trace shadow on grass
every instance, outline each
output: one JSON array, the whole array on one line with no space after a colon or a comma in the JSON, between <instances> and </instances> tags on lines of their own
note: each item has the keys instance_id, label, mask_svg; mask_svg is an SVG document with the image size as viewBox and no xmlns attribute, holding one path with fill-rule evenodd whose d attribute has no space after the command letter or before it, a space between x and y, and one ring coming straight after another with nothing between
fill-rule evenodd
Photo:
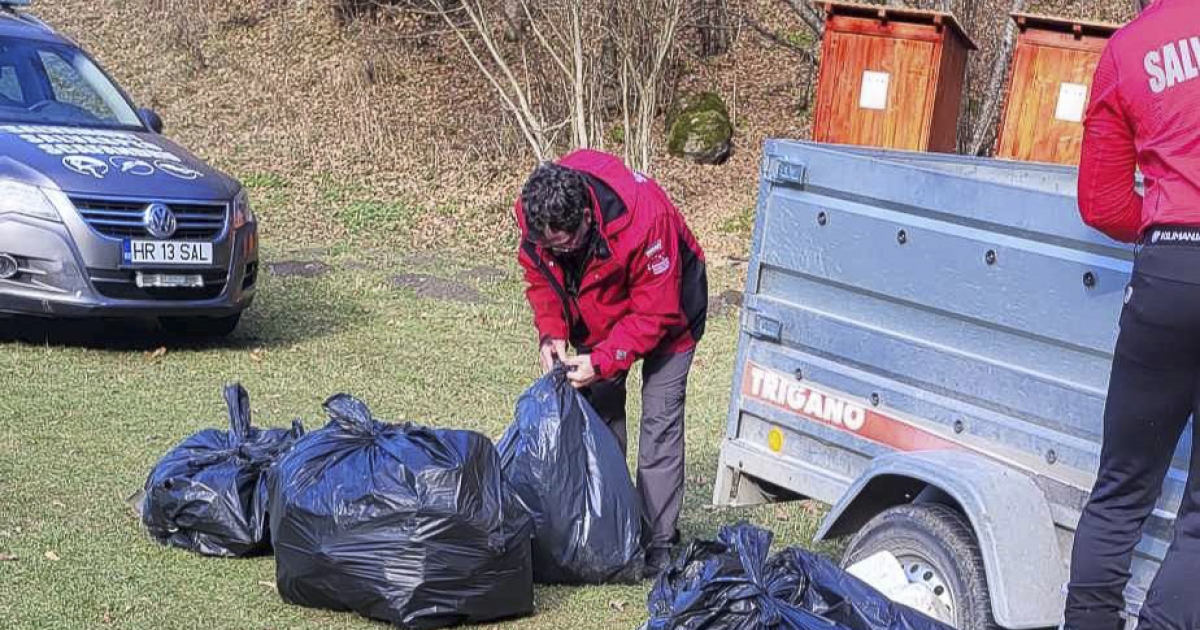
<instances>
[{"instance_id":1,"label":"shadow on grass","mask_svg":"<svg viewBox=\"0 0 1200 630\"><path fill-rule=\"evenodd\" d=\"M81 319L55 319L19 316L0 316L0 344L11 343L121 351L146 351L158 348L202 350L286 347L353 329L367 319L367 311L354 296L340 292L332 279L312 280L273 281L269 287L260 290L252 307L246 311L237 329L228 336L194 336L174 334L160 327L154 319L127 319L105 318Z\"/></svg>"}]
</instances>

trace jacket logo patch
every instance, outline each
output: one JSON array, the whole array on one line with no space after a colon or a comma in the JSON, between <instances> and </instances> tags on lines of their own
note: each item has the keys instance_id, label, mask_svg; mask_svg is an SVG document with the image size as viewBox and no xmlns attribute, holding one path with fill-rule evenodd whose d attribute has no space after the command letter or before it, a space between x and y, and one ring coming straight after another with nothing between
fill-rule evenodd
<instances>
[{"instance_id":1,"label":"jacket logo patch","mask_svg":"<svg viewBox=\"0 0 1200 630\"><path fill-rule=\"evenodd\" d=\"M648 264L648 268L651 273L656 276L661 275L669 270L671 265L669 258L664 255L660 255L655 258Z\"/></svg>"},{"instance_id":2,"label":"jacket logo patch","mask_svg":"<svg viewBox=\"0 0 1200 630\"><path fill-rule=\"evenodd\" d=\"M627 357L627 352L624 350L617 350L615 353L615 359L618 361L625 361Z\"/></svg>"},{"instance_id":3,"label":"jacket logo patch","mask_svg":"<svg viewBox=\"0 0 1200 630\"><path fill-rule=\"evenodd\" d=\"M662 240L660 239L651 244L647 249L645 253L646 256L653 256L658 253L662 251L663 247Z\"/></svg>"}]
</instances>

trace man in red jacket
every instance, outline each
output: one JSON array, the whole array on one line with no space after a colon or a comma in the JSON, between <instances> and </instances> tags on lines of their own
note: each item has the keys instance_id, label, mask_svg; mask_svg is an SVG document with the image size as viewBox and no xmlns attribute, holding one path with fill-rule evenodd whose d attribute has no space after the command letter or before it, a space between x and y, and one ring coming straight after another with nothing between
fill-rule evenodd
<instances>
[{"instance_id":1,"label":"man in red jacket","mask_svg":"<svg viewBox=\"0 0 1200 630\"><path fill-rule=\"evenodd\" d=\"M626 449L626 375L636 361L643 360L642 412L637 481L650 534L646 561L648 574L654 575L670 562L670 548L678 539L677 523L684 496L684 411L687 380L695 348L705 329L708 296L705 257L683 218L656 182L627 168L618 157L582 149L556 163L540 165L525 184L515 211L522 234L519 255L527 286L527 296L540 338L540 357L543 370L550 371L556 358L568 366L571 383L582 390L614 432L622 448ZM567 343L575 348L577 356L567 356Z\"/></svg>"},{"instance_id":2,"label":"man in red jacket","mask_svg":"<svg viewBox=\"0 0 1200 630\"><path fill-rule=\"evenodd\" d=\"M1104 434L1097 479L1076 534L1066 612L1067 630L1114 630L1125 627L1120 618L1133 555L1147 518L1152 514L1189 416L1200 415L1200 3L1195 0L1159 0L1111 39L1097 67L1085 130L1079 185L1079 204L1084 221L1116 240L1141 243L1126 294L1104 416ZM1175 523L1175 538L1148 593L1139 618L1141 630L1200 628L1200 598L1194 593L1196 569L1200 564L1200 450L1200 441L1194 440L1190 474ZM1135 168L1140 164L1146 183L1144 199L1135 189Z\"/></svg>"}]
</instances>

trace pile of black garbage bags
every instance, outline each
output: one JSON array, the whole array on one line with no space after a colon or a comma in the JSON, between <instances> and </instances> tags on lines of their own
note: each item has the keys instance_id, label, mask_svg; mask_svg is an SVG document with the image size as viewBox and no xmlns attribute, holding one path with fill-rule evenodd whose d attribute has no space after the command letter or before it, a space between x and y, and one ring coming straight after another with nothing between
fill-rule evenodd
<instances>
[{"instance_id":1,"label":"pile of black garbage bags","mask_svg":"<svg viewBox=\"0 0 1200 630\"><path fill-rule=\"evenodd\" d=\"M322 428L305 433L298 420L290 430L252 428L248 396L238 384L226 388L231 430L207 429L177 445L156 465L146 481L139 509L148 533L159 542L207 555L230 557L275 553L277 590L285 601L302 606L351 611L404 628L435 628L521 616L533 612L533 582L588 584L639 581L643 552L640 502L616 439L559 369L536 382L518 401L516 419L498 447L476 432L391 423L375 418L365 403L342 393L323 403L330 421Z\"/></svg>"},{"instance_id":2,"label":"pile of black garbage bags","mask_svg":"<svg viewBox=\"0 0 1200 630\"><path fill-rule=\"evenodd\" d=\"M238 557L274 553L277 589L283 600L296 605L357 613L404 628L425 629L498 620L533 613L533 583L592 584L640 581L644 554L641 504L617 440L582 395L569 385L561 368L541 378L518 399L515 420L497 446L480 433L380 421L362 401L341 393L323 403L329 419L325 427L306 433L298 420L290 429L253 428L248 395L238 384L226 388L230 430L207 429L183 441L160 460L146 480L138 507L148 533L161 543L211 556ZM944 626L894 604L821 558L791 549L767 559L771 533L745 525L723 530L718 541L696 541L657 582L649 598L651 617L644 630L751 630L945 630Z\"/></svg>"},{"instance_id":3,"label":"pile of black garbage bags","mask_svg":"<svg viewBox=\"0 0 1200 630\"><path fill-rule=\"evenodd\" d=\"M648 598L649 619L642 630L753 630L764 628L779 630L954 630L948 626L909 608L899 605L821 556L796 548L787 548L769 557L773 535L766 530L743 523L722 528L716 541L694 541L671 567L660 575Z\"/></svg>"}]
</instances>

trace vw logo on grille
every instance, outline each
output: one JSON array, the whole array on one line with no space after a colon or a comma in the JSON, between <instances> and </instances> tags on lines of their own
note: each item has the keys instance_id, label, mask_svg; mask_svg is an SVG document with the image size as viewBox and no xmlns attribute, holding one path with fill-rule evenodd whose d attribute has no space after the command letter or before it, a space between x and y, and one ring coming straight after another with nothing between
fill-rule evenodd
<instances>
[{"instance_id":1,"label":"vw logo on grille","mask_svg":"<svg viewBox=\"0 0 1200 630\"><path fill-rule=\"evenodd\" d=\"M143 223L149 235L158 239L167 239L175 234L177 227L176 217L169 207L160 203L155 203L148 206L143 216Z\"/></svg>"}]
</instances>

